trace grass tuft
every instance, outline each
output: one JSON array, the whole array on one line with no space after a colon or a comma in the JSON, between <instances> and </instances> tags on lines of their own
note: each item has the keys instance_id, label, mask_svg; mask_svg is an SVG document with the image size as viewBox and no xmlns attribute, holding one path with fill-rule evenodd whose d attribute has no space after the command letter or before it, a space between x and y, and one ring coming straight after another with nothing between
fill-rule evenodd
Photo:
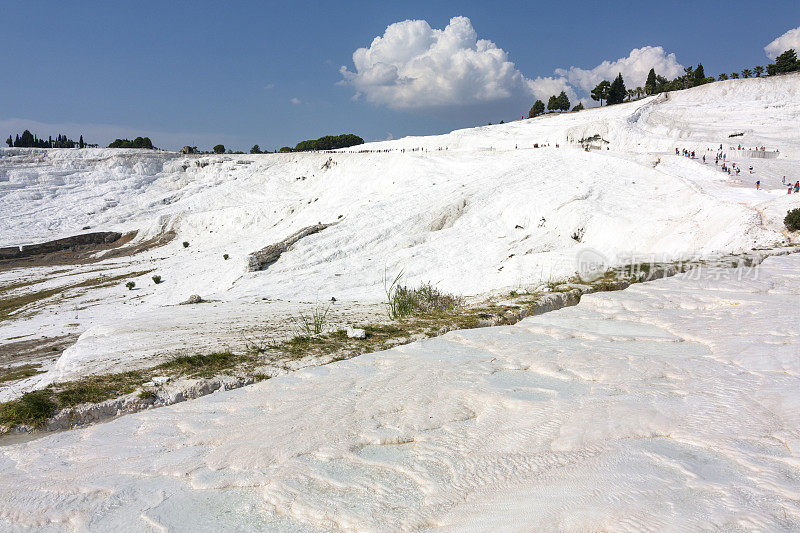
<instances>
[{"instance_id":1,"label":"grass tuft","mask_svg":"<svg viewBox=\"0 0 800 533\"><path fill-rule=\"evenodd\" d=\"M441 291L429 283L425 283L418 287L414 288L399 284L404 272L402 271L390 282L384 277L385 291L388 299L387 306L389 318L393 320L420 314L443 310L451 310L463 306L463 298Z\"/></svg>"},{"instance_id":2,"label":"grass tuft","mask_svg":"<svg viewBox=\"0 0 800 533\"><path fill-rule=\"evenodd\" d=\"M11 427L19 425L31 425L37 428L43 427L47 419L55 414L58 406L52 397L52 391L49 389L35 391L29 392L17 399L0 404L0 424Z\"/></svg>"},{"instance_id":3,"label":"grass tuft","mask_svg":"<svg viewBox=\"0 0 800 533\"><path fill-rule=\"evenodd\" d=\"M329 305L323 309L320 305L313 308L310 314L299 313L298 317L295 321L301 331L301 334L307 336L319 335L323 332L327 323L327 316L331 305Z\"/></svg>"}]
</instances>

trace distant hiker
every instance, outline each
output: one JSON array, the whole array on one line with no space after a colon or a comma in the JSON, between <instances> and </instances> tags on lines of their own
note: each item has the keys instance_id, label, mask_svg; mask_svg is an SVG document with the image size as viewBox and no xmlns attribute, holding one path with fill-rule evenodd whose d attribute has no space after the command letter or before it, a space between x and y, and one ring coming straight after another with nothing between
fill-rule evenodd
<instances>
[{"instance_id":1,"label":"distant hiker","mask_svg":"<svg viewBox=\"0 0 800 533\"><path fill-rule=\"evenodd\" d=\"M794 192L796 193L800 192L800 181L797 181L794 186Z\"/></svg>"},{"instance_id":2,"label":"distant hiker","mask_svg":"<svg viewBox=\"0 0 800 533\"><path fill-rule=\"evenodd\" d=\"M679 149L676 146L675 151L676 155L680 155Z\"/></svg>"},{"instance_id":3,"label":"distant hiker","mask_svg":"<svg viewBox=\"0 0 800 533\"><path fill-rule=\"evenodd\" d=\"M760 188L760 180L758 180L755 182L756 188L758 191Z\"/></svg>"},{"instance_id":4,"label":"distant hiker","mask_svg":"<svg viewBox=\"0 0 800 533\"><path fill-rule=\"evenodd\" d=\"M782 179L782 184L786 185L786 178L784 175Z\"/></svg>"},{"instance_id":5,"label":"distant hiker","mask_svg":"<svg viewBox=\"0 0 800 533\"><path fill-rule=\"evenodd\" d=\"M789 183L787 194L791 194L793 189L792 185L790 184Z\"/></svg>"},{"instance_id":6,"label":"distant hiker","mask_svg":"<svg viewBox=\"0 0 800 533\"><path fill-rule=\"evenodd\" d=\"M705 165L706 159L705 154L704 156L703 154L702 159L702 160Z\"/></svg>"},{"instance_id":7,"label":"distant hiker","mask_svg":"<svg viewBox=\"0 0 800 533\"><path fill-rule=\"evenodd\" d=\"M751 165L750 164L749 169L750 174L753 174L753 166Z\"/></svg>"}]
</instances>

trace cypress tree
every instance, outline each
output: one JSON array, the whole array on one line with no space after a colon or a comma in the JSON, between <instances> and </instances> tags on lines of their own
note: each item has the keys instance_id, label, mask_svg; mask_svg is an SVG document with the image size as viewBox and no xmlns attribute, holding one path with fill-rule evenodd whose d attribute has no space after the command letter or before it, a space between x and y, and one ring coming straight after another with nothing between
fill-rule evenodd
<instances>
[{"instance_id":1,"label":"cypress tree","mask_svg":"<svg viewBox=\"0 0 800 533\"><path fill-rule=\"evenodd\" d=\"M22 135L20 139L21 147L30 147L34 145L34 137L29 130L25 130Z\"/></svg>"},{"instance_id":2,"label":"cypress tree","mask_svg":"<svg viewBox=\"0 0 800 533\"><path fill-rule=\"evenodd\" d=\"M655 93L656 86L657 82L656 75L654 68L651 68L647 77L644 89L646 94L651 95Z\"/></svg>"}]
</instances>

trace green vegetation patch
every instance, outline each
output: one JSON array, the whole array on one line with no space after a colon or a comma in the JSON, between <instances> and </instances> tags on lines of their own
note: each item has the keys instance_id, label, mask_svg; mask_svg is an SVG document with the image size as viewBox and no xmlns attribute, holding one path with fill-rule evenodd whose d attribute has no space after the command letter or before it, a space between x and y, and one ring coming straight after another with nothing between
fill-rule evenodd
<instances>
[{"instance_id":1,"label":"green vegetation patch","mask_svg":"<svg viewBox=\"0 0 800 533\"><path fill-rule=\"evenodd\" d=\"M0 383L15 381L30 377L45 372L44 370L41 370L41 365L35 364L27 364L23 365L4 368L0 368Z\"/></svg>"},{"instance_id":2,"label":"green vegetation patch","mask_svg":"<svg viewBox=\"0 0 800 533\"><path fill-rule=\"evenodd\" d=\"M44 389L27 393L17 399L0 404L0 424L7 426L27 425L31 425L38 428L43 426L47 419L55 414L58 406L52 396L52 391L49 389Z\"/></svg>"},{"instance_id":3,"label":"green vegetation patch","mask_svg":"<svg viewBox=\"0 0 800 533\"><path fill-rule=\"evenodd\" d=\"M214 376L223 371L231 370L243 365L245 366L257 362L257 358L251 354L235 354L229 351L224 351L207 354L203 354L179 356L155 367L154 370L164 370L185 375L188 377L202 377L209 378Z\"/></svg>"},{"instance_id":4,"label":"green vegetation patch","mask_svg":"<svg viewBox=\"0 0 800 533\"><path fill-rule=\"evenodd\" d=\"M786 227L789 231L800 231L800 208L796 208L789 211L784 219L784 223Z\"/></svg>"},{"instance_id":5,"label":"green vegetation patch","mask_svg":"<svg viewBox=\"0 0 800 533\"><path fill-rule=\"evenodd\" d=\"M54 396L60 408L71 407L84 403L96 403L128 394L133 393L146 378L145 373L138 371L129 371L129 372L87 377L76 381L66 382L55 386Z\"/></svg>"}]
</instances>

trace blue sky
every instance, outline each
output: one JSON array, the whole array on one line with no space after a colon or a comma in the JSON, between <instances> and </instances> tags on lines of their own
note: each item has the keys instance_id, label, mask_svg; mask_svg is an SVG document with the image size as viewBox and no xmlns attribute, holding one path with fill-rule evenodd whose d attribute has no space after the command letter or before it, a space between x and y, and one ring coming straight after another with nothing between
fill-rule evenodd
<instances>
[{"instance_id":1,"label":"blue sky","mask_svg":"<svg viewBox=\"0 0 800 533\"><path fill-rule=\"evenodd\" d=\"M585 88L606 71L597 65L628 57L633 78L652 56L662 61L666 70L702 62L710 75L769 63L763 47L800 24L800 1L633 2L571 2L558 5L551 2L363 2L342 0L338 2L3 2L0 19L0 133L4 137L25 125L41 136L64 132L104 144L118 136L149 135L157 146L174 149L189 143L205 149L218 142L243 150L256 143L270 149L327 134L354 132L368 140L444 132L455 128L519 118L539 95L565 86L574 99L585 96ZM425 20L427 25L395 25L395 31L359 70L352 60L355 49L368 46L391 25L408 20ZM428 50L425 43L436 42L443 35L456 35L455 44ZM474 54L475 39L492 41L495 48ZM415 59L385 66L387 54L392 57L415 55ZM419 48L408 50L405 35L416 35ZM473 63L465 67L451 59L458 53ZM631 52L646 49L634 60Z\"/></svg>"}]
</instances>

